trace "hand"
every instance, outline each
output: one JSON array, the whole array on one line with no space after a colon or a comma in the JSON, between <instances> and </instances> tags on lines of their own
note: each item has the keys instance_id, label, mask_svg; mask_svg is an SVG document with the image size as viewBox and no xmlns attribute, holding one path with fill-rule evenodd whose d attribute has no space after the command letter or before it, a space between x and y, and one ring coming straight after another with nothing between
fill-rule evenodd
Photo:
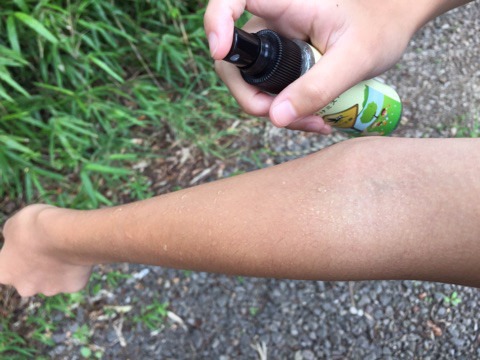
<instances>
[{"instance_id":1,"label":"hand","mask_svg":"<svg viewBox=\"0 0 480 360\"><path fill-rule=\"evenodd\" d=\"M377 76L395 64L405 50L409 40L419 26L420 16L412 14L411 1L407 0L275 0L210 0L205 16L205 27L212 55L216 61L216 70L243 109L249 114L257 116L269 116L275 126L327 134L331 132L330 126L326 125L320 117L311 115L324 107L338 96L362 80ZM245 9L259 17L253 17L243 29L252 33L265 28L275 30L287 37L310 41L324 56L311 70L287 88L275 98L246 83L234 65L221 61L228 53L232 45L234 21L238 19Z\"/></svg>"},{"instance_id":2,"label":"hand","mask_svg":"<svg viewBox=\"0 0 480 360\"><path fill-rule=\"evenodd\" d=\"M54 236L51 231L51 227L63 210L47 205L33 205L25 208L6 222L3 231L5 243L0 252L0 283L14 286L22 297L32 296L39 292L47 296L51 296L61 292L75 292L80 290L87 284L92 269L91 265L80 264L76 261L72 261L55 246Z\"/></svg>"}]
</instances>

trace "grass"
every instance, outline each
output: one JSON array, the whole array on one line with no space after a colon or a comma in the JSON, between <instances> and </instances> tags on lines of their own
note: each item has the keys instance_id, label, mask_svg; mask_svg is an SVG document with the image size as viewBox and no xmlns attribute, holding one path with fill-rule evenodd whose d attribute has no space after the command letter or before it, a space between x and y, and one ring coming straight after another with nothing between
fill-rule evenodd
<instances>
[{"instance_id":1,"label":"grass","mask_svg":"<svg viewBox=\"0 0 480 360\"><path fill-rule=\"evenodd\" d=\"M26 340L14 330L12 330L10 325L11 317L9 317L0 319L1 332L0 333L0 355L9 354L14 354L18 357L22 356L27 357L32 357L36 353L35 349L28 345ZM12 355L9 356L13 357Z\"/></svg>"},{"instance_id":2,"label":"grass","mask_svg":"<svg viewBox=\"0 0 480 360\"><path fill-rule=\"evenodd\" d=\"M115 271L110 271L102 275L95 272L85 290L71 294L63 294L48 298L40 295L32 299L26 308L22 310L19 318L19 311L6 317L0 319L0 358L37 358L45 349L55 345L52 336L62 328L62 324L68 322L78 323L78 328L68 337L84 358L101 358L102 353L98 348L89 343L93 330L90 326L88 320L82 324L76 318L77 308L82 307L88 312L94 310L111 320L130 311L139 314L126 317L126 323L134 324L139 323L143 324L150 329L158 328L163 322L166 312L167 305L154 301L150 304L138 304L134 306L118 306L102 304L101 300L90 301L94 298L102 299L98 296L101 290L111 293L123 283L130 275Z\"/></svg>"},{"instance_id":3,"label":"grass","mask_svg":"<svg viewBox=\"0 0 480 360\"><path fill-rule=\"evenodd\" d=\"M17 208L29 203L41 202L79 209L90 209L153 196L151 178L136 170L141 162L172 156L171 148L175 146L196 147L204 156L221 158L233 155L230 146L238 131L229 127L240 113L234 100L214 72L203 29L203 16L207 1L179 0L124 1L102 0L5 0L0 9L0 227L10 212L4 212L2 204L13 202ZM97 296L101 290L115 288L128 276L115 271L102 275L94 274L86 290L79 293L46 298L39 296L29 302L27 306L0 319L0 358L39 358L44 348L54 345L52 335L60 325L55 317L74 320L77 307L87 305L87 299ZM155 302L143 306L131 319L152 329L160 326L166 313L166 304ZM88 344L90 331L88 324L82 324L73 336L78 342L80 355L85 358L101 358L102 353Z\"/></svg>"},{"instance_id":4,"label":"grass","mask_svg":"<svg viewBox=\"0 0 480 360\"><path fill-rule=\"evenodd\" d=\"M462 300L461 299L458 294L459 293L455 291L449 296L444 296L444 303L448 305L451 304L454 306L456 306L460 304Z\"/></svg>"},{"instance_id":5,"label":"grass","mask_svg":"<svg viewBox=\"0 0 480 360\"><path fill-rule=\"evenodd\" d=\"M0 9L0 196L30 202L41 201L77 208L90 208L117 203L121 192L106 193L105 189L124 187L133 199L151 196L141 177L131 168L134 163L154 154L149 147L148 136L153 133L158 139L169 138L195 144L205 153L219 157L225 156L229 144L227 138L235 134L225 126L225 119L231 119L236 105L225 88L220 85L209 57L202 23L205 1L143 1L121 2L94 0L70 1L39 1L18 0L5 2ZM142 142L132 138L133 133L140 134Z\"/></svg>"},{"instance_id":6,"label":"grass","mask_svg":"<svg viewBox=\"0 0 480 360\"><path fill-rule=\"evenodd\" d=\"M471 138L476 138L480 137L480 113L470 116L464 115L461 116L456 120L452 129L456 137L462 138L466 137Z\"/></svg>"},{"instance_id":7,"label":"grass","mask_svg":"<svg viewBox=\"0 0 480 360\"><path fill-rule=\"evenodd\" d=\"M142 324L151 331L154 331L160 328L163 324L167 314L168 303L162 303L155 300L150 304L141 306L140 315L132 317L134 322Z\"/></svg>"}]
</instances>

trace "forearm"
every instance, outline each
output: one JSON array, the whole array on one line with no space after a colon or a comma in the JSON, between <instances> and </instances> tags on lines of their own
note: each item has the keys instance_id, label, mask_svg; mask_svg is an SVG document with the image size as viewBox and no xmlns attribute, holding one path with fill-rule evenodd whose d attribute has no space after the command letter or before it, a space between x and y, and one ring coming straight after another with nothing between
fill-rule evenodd
<instances>
[{"instance_id":1,"label":"forearm","mask_svg":"<svg viewBox=\"0 0 480 360\"><path fill-rule=\"evenodd\" d=\"M453 9L461 6L473 1L474 0L410 0L406 1L400 0L403 4L407 6L407 13L409 17L413 14L416 20L415 24L417 30L424 26L428 22L433 19Z\"/></svg>"},{"instance_id":2,"label":"forearm","mask_svg":"<svg viewBox=\"0 0 480 360\"><path fill-rule=\"evenodd\" d=\"M55 232L62 248L79 259L92 263L122 261L153 264L161 266L257 276L330 280L389 279L418 279L480 285L480 168L464 164L480 164L480 143L474 140L435 140L384 139L347 142L330 148L312 156L267 169L119 207L88 212L70 211L55 216Z\"/></svg>"}]
</instances>

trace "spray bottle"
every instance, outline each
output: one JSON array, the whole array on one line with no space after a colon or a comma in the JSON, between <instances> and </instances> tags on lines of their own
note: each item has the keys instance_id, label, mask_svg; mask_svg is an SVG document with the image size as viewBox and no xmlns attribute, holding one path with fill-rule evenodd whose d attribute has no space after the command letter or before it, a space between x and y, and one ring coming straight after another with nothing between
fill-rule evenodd
<instances>
[{"instance_id":1,"label":"spray bottle","mask_svg":"<svg viewBox=\"0 0 480 360\"><path fill-rule=\"evenodd\" d=\"M312 68L322 55L319 51L309 44L303 41L286 39L274 31L266 29L254 34L253 35L235 27L232 49L223 60L236 65L240 70L243 78L246 82L259 88L271 94L277 94ZM361 82L341 95L317 113L327 124L356 136L367 135L389 135L395 130L400 121L402 110L402 104L399 96L395 90L377 79L373 79Z\"/></svg>"}]
</instances>

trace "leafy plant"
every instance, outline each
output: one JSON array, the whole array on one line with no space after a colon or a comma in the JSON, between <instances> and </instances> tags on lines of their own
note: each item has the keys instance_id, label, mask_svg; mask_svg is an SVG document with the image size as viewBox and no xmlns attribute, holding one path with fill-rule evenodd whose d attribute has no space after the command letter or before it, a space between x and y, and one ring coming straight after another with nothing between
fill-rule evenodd
<instances>
[{"instance_id":1,"label":"leafy plant","mask_svg":"<svg viewBox=\"0 0 480 360\"><path fill-rule=\"evenodd\" d=\"M0 7L0 203L14 199L16 203L46 202L60 206L87 209L150 197L154 194L149 177L136 170L139 162L170 156L169 147L173 144L184 143L193 144L209 156L225 157L234 153L230 146L237 132L230 128L230 121L239 116L236 103L226 88L219 81L214 71L203 29L203 15L207 1L180 0L122 1L87 0L70 1L58 0L6 0ZM115 272L101 276L95 273L85 291L51 298L38 297L30 303L34 305L0 320L0 357L17 356L24 358L39 356L43 348L53 345L51 337L58 327L57 318L75 318L76 307L85 305L87 297L98 295L106 283L111 288L117 287L126 276ZM166 304L154 303L142 309L137 319L150 328L160 326L166 314ZM83 357L102 357L101 353L86 344L79 351ZM0 227L8 214L0 210ZM12 327L21 320L22 332ZM238 21L240 26L248 20L247 14Z\"/></svg>"},{"instance_id":2,"label":"leafy plant","mask_svg":"<svg viewBox=\"0 0 480 360\"><path fill-rule=\"evenodd\" d=\"M32 357L37 352L35 348L27 343L27 341L14 330L11 329L11 317L1 318L0 321L0 357L5 358L3 357L9 354L14 354L25 357Z\"/></svg>"},{"instance_id":3,"label":"leafy plant","mask_svg":"<svg viewBox=\"0 0 480 360\"><path fill-rule=\"evenodd\" d=\"M60 294L52 297L48 297L40 296L39 297L44 300L43 305L41 309L45 311L45 315L52 316L54 312L59 312L63 314L69 318L74 318L74 314L73 310L83 303L85 296L81 291L76 293L68 294Z\"/></svg>"},{"instance_id":4,"label":"leafy plant","mask_svg":"<svg viewBox=\"0 0 480 360\"><path fill-rule=\"evenodd\" d=\"M444 298L444 302L447 304L451 304L454 306L456 306L461 303L462 300L461 299L458 295L459 294L455 291L449 296L445 296Z\"/></svg>"},{"instance_id":5,"label":"leafy plant","mask_svg":"<svg viewBox=\"0 0 480 360\"><path fill-rule=\"evenodd\" d=\"M96 0L82 0L73 2L21 0L5 2L0 9L0 197L21 198L26 202L41 201L78 208L93 208L116 203L123 194L132 199L149 197L148 180L131 169L136 160L150 156L162 156L161 152L154 155L149 146L152 142L148 134L155 133L159 139L169 135L195 144L206 153L221 157L226 154L229 142L224 140L236 134L224 125L235 105L227 90L219 84L210 59L203 29L203 14L206 1L150 1L116 2ZM143 145L132 141L134 131L144 139ZM120 189L114 192L105 189Z\"/></svg>"},{"instance_id":6,"label":"leafy plant","mask_svg":"<svg viewBox=\"0 0 480 360\"><path fill-rule=\"evenodd\" d=\"M469 118L464 115L459 117L455 125L452 129L456 137L462 137L476 138L480 137L480 113Z\"/></svg>"},{"instance_id":7,"label":"leafy plant","mask_svg":"<svg viewBox=\"0 0 480 360\"><path fill-rule=\"evenodd\" d=\"M161 303L155 300L153 303L142 307L140 311L140 315L134 317L133 321L137 323L141 323L147 327L148 329L152 331L157 329L163 324L164 320L167 315L167 311L168 303Z\"/></svg>"},{"instance_id":8,"label":"leafy plant","mask_svg":"<svg viewBox=\"0 0 480 360\"><path fill-rule=\"evenodd\" d=\"M118 271L111 271L106 274L106 281L108 285L112 288L115 288L119 286L120 281L125 280L131 278L131 274L125 274Z\"/></svg>"},{"instance_id":9,"label":"leafy plant","mask_svg":"<svg viewBox=\"0 0 480 360\"><path fill-rule=\"evenodd\" d=\"M90 330L87 324L84 324L78 328L77 329L73 334L72 337L82 344L87 344L89 340L90 336Z\"/></svg>"}]
</instances>

